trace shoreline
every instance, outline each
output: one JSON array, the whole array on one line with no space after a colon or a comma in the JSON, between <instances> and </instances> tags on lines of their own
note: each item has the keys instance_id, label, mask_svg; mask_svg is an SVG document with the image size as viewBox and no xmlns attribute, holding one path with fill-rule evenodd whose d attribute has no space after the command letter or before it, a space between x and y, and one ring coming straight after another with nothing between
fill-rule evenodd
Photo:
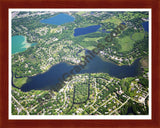
<instances>
[{"instance_id":1,"label":"shoreline","mask_svg":"<svg viewBox=\"0 0 160 128\"><path fill-rule=\"evenodd\" d=\"M19 44L22 46L19 48L20 50L25 49L25 50L16 52L17 53L12 53L12 55L17 54L23 52L27 49L27 48L31 47L32 44L28 43L27 41L27 37L22 35L16 35L12 36L12 38L16 36L19 36L23 38L25 40Z\"/></svg>"},{"instance_id":2,"label":"shoreline","mask_svg":"<svg viewBox=\"0 0 160 128\"><path fill-rule=\"evenodd\" d=\"M71 65L71 66L78 66L78 64L73 64L67 61L61 61L61 62L52 65L47 70L45 70L40 73L34 74L30 76L24 76L24 77L27 77L30 78L30 77L33 77L37 75L43 74L50 70L53 66L60 64L60 63L66 63L67 65ZM102 56L99 56L103 61L117 65L117 66L124 66L124 65L120 65L115 63L115 62L112 61L104 58L102 58ZM128 66L131 66L137 59L141 59L143 57L138 58L134 60L133 63L131 65L128 65ZM23 77L17 77L16 75L15 78L23 78ZM127 66L127 65L126 65Z\"/></svg>"},{"instance_id":3,"label":"shoreline","mask_svg":"<svg viewBox=\"0 0 160 128\"><path fill-rule=\"evenodd\" d=\"M22 46L19 49L26 49L24 51L19 51L20 52L12 53L13 56L14 54L18 54L18 53L24 52L24 51L27 50L29 47L32 47L33 44L35 44L35 43L29 43L29 42L27 42L27 37L25 35L14 35L12 36L12 39L14 36L20 36L24 38L24 41L21 43ZM36 43L37 44L37 43Z\"/></svg>"},{"instance_id":4,"label":"shoreline","mask_svg":"<svg viewBox=\"0 0 160 128\"><path fill-rule=\"evenodd\" d=\"M22 36L24 37L24 41L22 42L23 46L22 48L28 49L27 48L31 47L32 43L28 43L27 41L27 37L26 36Z\"/></svg>"}]
</instances>

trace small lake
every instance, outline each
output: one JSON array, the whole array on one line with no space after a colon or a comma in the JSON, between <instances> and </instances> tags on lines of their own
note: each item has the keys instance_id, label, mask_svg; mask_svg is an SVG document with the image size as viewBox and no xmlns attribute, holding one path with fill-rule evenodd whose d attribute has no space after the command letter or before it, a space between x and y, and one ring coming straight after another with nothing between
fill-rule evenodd
<instances>
[{"instance_id":1,"label":"small lake","mask_svg":"<svg viewBox=\"0 0 160 128\"><path fill-rule=\"evenodd\" d=\"M137 59L131 66L126 65L122 66L119 66L115 64L108 62L102 60L99 56L95 56L92 60L88 60L91 62L87 63L87 64L83 70L81 70L79 74L90 73L107 73L111 76L119 78L129 77L133 77L138 75L140 73L140 69L139 60L141 59ZM24 91L29 91L33 89L36 90L46 89L50 89L57 88L56 86L57 82L58 84L62 78L62 75L65 73L70 72L71 69L73 69L74 65L70 65L66 63L61 63L51 67L48 71L42 74L37 75L32 77L29 77L28 82L21 87L21 90Z\"/></svg>"},{"instance_id":2,"label":"small lake","mask_svg":"<svg viewBox=\"0 0 160 128\"><path fill-rule=\"evenodd\" d=\"M26 37L25 36L17 35L16 36L12 36L12 54L13 54L25 51L26 49L37 44L38 43L27 43L26 41Z\"/></svg>"},{"instance_id":3,"label":"small lake","mask_svg":"<svg viewBox=\"0 0 160 128\"><path fill-rule=\"evenodd\" d=\"M144 31L148 32L149 30L149 22L147 21L145 22L143 22L142 25L144 29Z\"/></svg>"},{"instance_id":4,"label":"small lake","mask_svg":"<svg viewBox=\"0 0 160 128\"><path fill-rule=\"evenodd\" d=\"M94 26L90 26L82 28L76 28L74 31L74 36L78 36L83 35L90 33L96 32L101 26L99 25L92 25Z\"/></svg>"},{"instance_id":5,"label":"small lake","mask_svg":"<svg viewBox=\"0 0 160 128\"><path fill-rule=\"evenodd\" d=\"M55 25L61 25L67 23L72 22L76 19L75 18L67 14L61 13L53 17L49 17L51 18L41 20L40 22L43 23Z\"/></svg>"}]
</instances>

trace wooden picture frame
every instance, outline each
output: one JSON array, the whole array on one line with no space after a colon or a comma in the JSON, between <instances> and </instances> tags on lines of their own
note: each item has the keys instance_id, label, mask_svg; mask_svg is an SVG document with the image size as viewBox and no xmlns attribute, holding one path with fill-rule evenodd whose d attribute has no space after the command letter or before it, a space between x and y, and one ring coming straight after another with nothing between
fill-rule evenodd
<instances>
[{"instance_id":1,"label":"wooden picture frame","mask_svg":"<svg viewBox=\"0 0 160 128\"><path fill-rule=\"evenodd\" d=\"M59 128L74 127L85 128L95 127L99 128L100 127L123 127L121 128L128 127L152 127L156 128L160 127L160 109L159 111L160 103L160 99L159 101L160 95L159 93L160 89L160 84L159 80L160 76L159 74L160 68L159 69L160 60L158 55L159 53L159 39L160 33L159 35L160 24L159 26L160 20L159 21L160 12L159 10L160 6L160 2L157 0L146 0L148 1L142 0L138 1L138 0L133 1L121 0L106 1L102 0L77 0L75 1L71 0L67 1L63 0L56 1L56 0L51 1L47 0L38 2L40 1L35 0L31 1L22 0L6 1L1 0L0 3L0 60L0 73L1 77L0 82L1 87L0 88L0 127L5 128L26 128L31 127L35 128L35 127L39 128L46 127L50 128L51 127L61 127ZM88 120L90 119L84 120L9 120L9 106L8 102L9 96L8 97L9 84L8 86L9 81L8 77L9 73L9 69L8 68L9 64L8 55L9 51L8 46L9 39L8 22L8 14L9 8L66 8L121 8L148 8L152 9L152 115L152 119L150 120L113 120Z\"/></svg>"}]
</instances>

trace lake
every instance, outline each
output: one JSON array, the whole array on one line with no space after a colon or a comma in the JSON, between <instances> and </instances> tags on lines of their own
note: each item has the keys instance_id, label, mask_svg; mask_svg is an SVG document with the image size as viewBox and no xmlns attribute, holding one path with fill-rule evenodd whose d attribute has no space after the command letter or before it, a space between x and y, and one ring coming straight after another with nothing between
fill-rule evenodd
<instances>
[{"instance_id":1,"label":"lake","mask_svg":"<svg viewBox=\"0 0 160 128\"><path fill-rule=\"evenodd\" d=\"M149 28L149 22L147 21L145 22L143 22L142 25L144 29L144 31L148 32Z\"/></svg>"},{"instance_id":2,"label":"lake","mask_svg":"<svg viewBox=\"0 0 160 128\"><path fill-rule=\"evenodd\" d=\"M137 76L140 72L140 65L139 60L141 59L137 59L131 66L126 65L122 66L119 66L115 64L109 62L103 61L98 55L91 60L79 74L88 73L107 73L111 76L119 78L132 77ZM24 91L29 91L33 89L36 90L47 89L51 89L56 88L56 84L59 83L60 79L62 79L62 75L65 73L70 72L70 71L74 66L75 65L70 65L66 63L61 63L51 67L48 71L42 74L37 75L32 77L29 77L28 82L21 87L21 90Z\"/></svg>"},{"instance_id":3,"label":"lake","mask_svg":"<svg viewBox=\"0 0 160 128\"><path fill-rule=\"evenodd\" d=\"M12 36L12 54L13 54L25 51L26 49L32 46L36 45L36 43L27 43L26 41L26 37L25 36L17 35L16 36Z\"/></svg>"},{"instance_id":4,"label":"lake","mask_svg":"<svg viewBox=\"0 0 160 128\"><path fill-rule=\"evenodd\" d=\"M82 28L76 28L74 31L74 36L78 36L83 35L90 33L96 32L101 26L99 25L94 25L90 26Z\"/></svg>"},{"instance_id":5,"label":"lake","mask_svg":"<svg viewBox=\"0 0 160 128\"><path fill-rule=\"evenodd\" d=\"M55 25L61 25L67 23L72 22L76 19L75 18L67 14L61 13L53 17L49 17L51 18L41 20L40 22L43 23Z\"/></svg>"}]
</instances>

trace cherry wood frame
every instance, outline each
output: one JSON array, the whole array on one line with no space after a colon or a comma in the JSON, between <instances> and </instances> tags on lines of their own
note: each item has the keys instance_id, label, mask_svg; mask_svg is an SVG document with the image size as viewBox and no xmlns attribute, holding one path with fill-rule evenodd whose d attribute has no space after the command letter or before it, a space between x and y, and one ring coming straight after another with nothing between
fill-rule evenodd
<instances>
[{"instance_id":1,"label":"cherry wood frame","mask_svg":"<svg viewBox=\"0 0 160 128\"><path fill-rule=\"evenodd\" d=\"M53 1L45 0L40 1L36 0L28 1L30 0L13 0L15 1L7 0L0 0L0 128L26 128L30 127L37 128L49 128L53 127L58 128L58 127L63 128L69 127L88 128L92 127L98 128L115 127L124 128L129 127L156 128L160 127L160 93L159 95L160 89L160 80L159 82L160 74L160 70L159 66L160 62L159 51L159 46L160 34L158 30L160 30L160 24L159 26L160 20L159 21L160 13L160 0L130 0L132 1L126 0L87 0L51 0ZM8 8L107 8L151 8L152 10L152 119L150 120L9 120L8 117L8 88L9 90L8 83L8 64L9 66L8 59L8 45L9 39L8 34L9 36L8 21Z\"/></svg>"}]
</instances>

